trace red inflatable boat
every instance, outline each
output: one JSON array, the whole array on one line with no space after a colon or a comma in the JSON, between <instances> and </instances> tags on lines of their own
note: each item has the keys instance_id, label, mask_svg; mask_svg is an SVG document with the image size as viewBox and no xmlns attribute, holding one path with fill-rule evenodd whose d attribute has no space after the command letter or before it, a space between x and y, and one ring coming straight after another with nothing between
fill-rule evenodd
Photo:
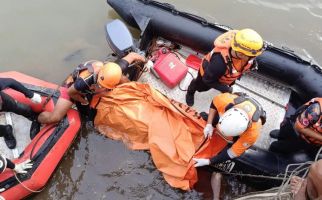
<instances>
[{"instance_id":1,"label":"red inflatable boat","mask_svg":"<svg viewBox=\"0 0 322 200\"><path fill-rule=\"evenodd\" d=\"M63 156L71 145L77 134L80 128L80 118L77 111L71 108L63 120L56 124L43 125L40 131L33 140L30 141L29 135L30 121L22 117L12 113L2 113L3 118L8 119L8 114L14 130L14 134L17 140L17 147L13 150L7 149L2 139L0 137L1 152L15 163L19 163L28 159L32 160L33 165L32 169L28 170L28 174L14 174L12 170L8 169L0 175L0 188L6 189L0 194L0 199L2 198L7 200L24 198L42 189L50 178ZM42 109L49 111L52 111L59 96L59 92L57 89L57 85L50 83L16 72L6 72L0 73L0 77L14 78L22 83L28 88L33 91L40 94L43 98L43 103L48 95L52 97L43 109L41 104L35 105L21 93L8 89L4 91L20 102L31 105L32 109L39 112Z\"/></svg>"}]
</instances>

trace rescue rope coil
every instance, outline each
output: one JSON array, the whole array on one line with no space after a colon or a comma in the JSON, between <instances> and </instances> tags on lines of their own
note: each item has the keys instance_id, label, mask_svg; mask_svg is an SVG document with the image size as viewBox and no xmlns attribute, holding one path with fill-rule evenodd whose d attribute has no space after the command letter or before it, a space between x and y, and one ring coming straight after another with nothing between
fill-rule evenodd
<instances>
[{"instance_id":1,"label":"rescue rope coil","mask_svg":"<svg viewBox=\"0 0 322 200\"><path fill-rule=\"evenodd\" d=\"M41 188L43 189L37 190L33 190L29 188L29 187L22 183L24 182L20 181L20 179L18 177L16 172L14 172L15 177L18 182L27 190L33 193L39 193L43 191L45 187Z\"/></svg>"},{"instance_id":2,"label":"rescue rope coil","mask_svg":"<svg viewBox=\"0 0 322 200\"><path fill-rule=\"evenodd\" d=\"M236 200L241 200L262 199L266 198L271 199L293 199L294 197L291 191L290 190L289 184L292 177L298 175L302 172L305 171L303 175L300 177L302 178L306 177L309 171L311 164L317 161L322 150L321 146L315 157L314 161L304 162L306 163L293 164L289 164L286 169L284 177L281 179L279 178L281 177L260 176L259 178L268 178L273 179L278 178L284 181L282 183L279 187L270 189L259 193L255 192L249 195L237 198ZM290 167L296 166L297 165L299 166L290 172L289 171ZM242 176L249 176L249 174L242 174ZM253 176L252 174L252 177L259 177L257 176ZM233 174L231 173L226 173L229 174ZM288 176L286 175L289 174Z\"/></svg>"}]
</instances>

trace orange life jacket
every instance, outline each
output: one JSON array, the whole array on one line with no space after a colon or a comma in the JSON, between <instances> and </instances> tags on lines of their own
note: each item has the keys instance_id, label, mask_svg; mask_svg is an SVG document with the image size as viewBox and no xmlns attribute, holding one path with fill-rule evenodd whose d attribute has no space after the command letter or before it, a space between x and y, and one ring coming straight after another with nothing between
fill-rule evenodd
<instances>
[{"instance_id":1,"label":"orange life jacket","mask_svg":"<svg viewBox=\"0 0 322 200\"><path fill-rule=\"evenodd\" d=\"M85 80L91 76L94 76L94 84L93 84L89 86L90 90L87 93L93 95L90 101L90 107L94 109L99 101L99 97L96 90L99 88L97 82L98 73L100 69L104 64L100 61L92 60L93 61L88 61L84 63L79 65L67 78L65 82L65 87L69 87L74 83L77 78L81 78Z\"/></svg>"},{"instance_id":2,"label":"orange life jacket","mask_svg":"<svg viewBox=\"0 0 322 200\"><path fill-rule=\"evenodd\" d=\"M91 76L93 76L94 80L94 84L93 85L89 85L90 90L89 93L95 93L96 88L98 88L97 85L97 76L100 69L103 65L103 63L99 61L93 60L92 61L88 61L76 67L76 68L67 78L65 82L65 86L68 87L69 87L75 82L77 78L81 78L85 80Z\"/></svg>"},{"instance_id":3,"label":"orange life jacket","mask_svg":"<svg viewBox=\"0 0 322 200\"><path fill-rule=\"evenodd\" d=\"M229 54L231 47L231 41L234 37L237 32L237 30L231 30L219 36L214 42L214 49L211 51L206 55L205 55L203 59L207 60L209 63L214 53L220 53L224 60L226 64L226 69L225 74L221 77L220 77L218 81L223 84L227 85L231 85L235 80L242 76L243 73L251 68L253 64L254 60L252 59L247 62L246 65L242 65L240 59L235 59L231 58L230 53ZM203 67L201 64L200 71L201 76L203 76L205 72Z\"/></svg>"},{"instance_id":4,"label":"orange life jacket","mask_svg":"<svg viewBox=\"0 0 322 200\"><path fill-rule=\"evenodd\" d=\"M251 120L249 125L247 127L251 127L253 122L255 123L259 122L259 119L261 119L261 125L265 124L266 120L266 113L263 109L261 105L254 99L250 97L244 93L236 93L232 94L228 93L222 93L215 97L214 96L213 102L220 116L221 115L223 114L232 107L239 108L245 111ZM234 139L231 137L229 138L224 138L228 141L232 141Z\"/></svg>"},{"instance_id":5,"label":"orange life jacket","mask_svg":"<svg viewBox=\"0 0 322 200\"><path fill-rule=\"evenodd\" d=\"M309 127L311 129L317 134L322 134L322 109L322 98L315 98L304 104L304 108L303 108L298 112L297 110L298 116L302 114L302 112L305 112L306 108L310 106L311 104L315 103L319 103L320 109L320 116L317 122ZM322 141L316 139L303 134L300 132L299 131L300 136L309 143L317 144L322 145Z\"/></svg>"},{"instance_id":6,"label":"orange life jacket","mask_svg":"<svg viewBox=\"0 0 322 200\"><path fill-rule=\"evenodd\" d=\"M220 101L216 100L216 96L213 100L213 104L217 107L215 108L225 108L223 109L218 109L218 111L221 115L228 110L233 107L242 109L243 110L248 114L249 120L250 118L252 122L258 122L259 119L261 119L263 125L266 121L266 114L262 107L256 100L244 93L240 93L228 94L227 92L227 95L222 95L221 102L222 102L227 105L223 106L218 104L219 102Z\"/></svg>"}]
</instances>

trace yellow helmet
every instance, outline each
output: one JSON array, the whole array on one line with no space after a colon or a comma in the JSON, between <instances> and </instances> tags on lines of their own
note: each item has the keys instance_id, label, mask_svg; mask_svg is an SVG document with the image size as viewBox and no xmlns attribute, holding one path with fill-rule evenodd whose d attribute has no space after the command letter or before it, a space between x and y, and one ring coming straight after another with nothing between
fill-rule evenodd
<instances>
[{"instance_id":1,"label":"yellow helmet","mask_svg":"<svg viewBox=\"0 0 322 200\"><path fill-rule=\"evenodd\" d=\"M231 42L231 46L233 50L244 54L251 57L259 56L264 50L264 42L261 36L255 31L251 29L242 29L236 33L232 41Z\"/></svg>"},{"instance_id":2,"label":"yellow helmet","mask_svg":"<svg viewBox=\"0 0 322 200\"><path fill-rule=\"evenodd\" d=\"M120 82L122 76L122 72L121 67L117 64L113 62L108 62L110 63L105 64L100 70L98 74L98 81L97 81L99 85L105 88L112 89Z\"/></svg>"}]
</instances>

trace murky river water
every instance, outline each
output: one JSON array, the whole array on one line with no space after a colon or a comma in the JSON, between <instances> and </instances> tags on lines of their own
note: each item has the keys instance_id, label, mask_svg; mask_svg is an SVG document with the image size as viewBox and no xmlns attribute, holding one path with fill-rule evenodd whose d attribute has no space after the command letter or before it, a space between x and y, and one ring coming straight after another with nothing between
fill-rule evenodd
<instances>
[{"instance_id":1,"label":"murky river water","mask_svg":"<svg viewBox=\"0 0 322 200\"><path fill-rule=\"evenodd\" d=\"M117 16L104 0L55 0L31 0L25 1L9 0L0 0L0 66L1 71L16 70L51 82L60 83L71 70L81 62L91 59L103 60L110 50L107 46L104 33L104 24ZM206 179L206 187L200 187L190 192L185 192L171 188L164 180L158 171L156 171L148 152L138 151L129 151L122 143L111 140L84 126L79 136L68 152L44 190L39 194L35 195L31 199L154 199L211 199L210 187ZM236 28L250 27L258 31L264 39L274 44L287 46L302 54L311 56L322 65L322 0L231 0L227 1L211 0L198 1L190 0L168 0L167 2L175 5L179 9L202 16L213 22L217 22ZM235 194L244 192L249 189L247 187L236 183L237 187L231 191L231 186L226 186L224 199L231 199ZM205 177L210 175L205 173Z\"/></svg>"}]
</instances>

